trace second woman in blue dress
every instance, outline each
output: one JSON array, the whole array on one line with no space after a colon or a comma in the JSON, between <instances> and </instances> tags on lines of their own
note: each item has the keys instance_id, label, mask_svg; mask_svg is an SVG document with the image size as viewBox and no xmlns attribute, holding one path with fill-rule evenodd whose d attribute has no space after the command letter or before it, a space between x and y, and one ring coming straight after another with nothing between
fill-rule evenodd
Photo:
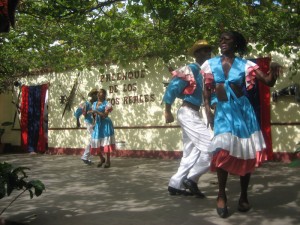
<instances>
[{"instance_id":1,"label":"second woman in blue dress","mask_svg":"<svg viewBox=\"0 0 300 225\"><path fill-rule=\"evenodd\" d=\"M92 135L91 143L91 147L99 151L100 162L98 163L98 167L101 167L104 163L104 168L110 168L110 158L111 154L115 149L115 143L114 128L113 124L111 120L108 116L112 110L112 106L106 99L107 93L105 89L100 89L98 96L98 100L93 103L92 110L89 112L95 114L95 126ZM103 154L104 152L106 155L106 160Z\"/></svg>"}]
</instances>

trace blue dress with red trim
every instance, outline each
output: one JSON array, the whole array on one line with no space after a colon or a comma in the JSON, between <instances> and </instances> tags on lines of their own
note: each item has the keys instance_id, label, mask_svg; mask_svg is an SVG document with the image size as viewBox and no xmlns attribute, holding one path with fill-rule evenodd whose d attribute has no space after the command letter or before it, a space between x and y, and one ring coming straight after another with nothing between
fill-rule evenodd
<instances>
[{"instance_id":1,"label":"blue dress with red trim","mask_svg":"<svg viewBox=\"0 0 300 225\"><path fill-rule=\"evenodd\" d=\"M93 148L99 148L105 152L111 152L115 150L115 144L114 127L112 122L110 118L108 117L103 118L99 115L97 113L95 120L95 125L94 130L92 135L91 146ZM93 109L103 113L106 111L110 112L112 111L112 107L110 103L105 100L97 107L97 105L98 101L94 102L92 107Z\"/></svg>"},{"instance_id":2,"label":"blue dress with red trim","mask_svg":"<svg viewBox=\"0 0 300 225\"><path fill-rule=\"evenodd\" d=\"M244 83L249 90L253 87L255 80L255 70L259 68L254 62L237 57L235 58L226 79L222 66L221 58L219 56L206 61L200 68L205 80L205 85L208 85L213 91L216 84L217 85L223 82L228 101L222 101L218 100L216 104L214 123L214 137L210 146L209 149L214 155L211 166L212 171L216 171L216 168L221 168L233 174L244 176L245 174L253 172L255 168L257 154L266 148L263 136L254 111L251 104L246 96L237 97L232 89L231 90L230 84L242 87Z\"/></svg>"}]
</instances>

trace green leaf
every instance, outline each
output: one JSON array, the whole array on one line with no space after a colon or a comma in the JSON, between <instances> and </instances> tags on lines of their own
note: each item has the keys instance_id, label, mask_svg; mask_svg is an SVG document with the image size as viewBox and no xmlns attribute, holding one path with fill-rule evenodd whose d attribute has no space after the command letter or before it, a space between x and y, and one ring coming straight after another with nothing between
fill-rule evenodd
<instances>
[{"instance_id":1,"label":"green leaf","mask_svg":"<svg viewBox=\"0 0 300 225\"><path fill-rule=\"evenodd\" d=\"M32 190L28 190L30 195L30 199L32 199L34 195L33 194Z\"/></svg>"},{"instance_id":2,"label":"green leaf","mask_svg":"<svg viewBox=\"0 0 300 225\"><path fill-rule=\"evenodd\" d=\"M35 194L36 196L40 196L45 189L45 185L39 180L33 180L28 183L28 184L35 189Z\"/></svg>"},{"instance_id":3,"label":"green leaf","mask_svg":"<svg viewBox=\"0 0 300 225\"><path fill-rule=\"evenodd\" d=\"M81 1L77 0L67 1L25 0L19 5L15 15L17 20L16 28L0 35L0 52L5 53L0 55L0 93L10 89L17 77L30 74L37 74L42 71L64 72L77 69L90 68L95 65L101 67L107 64L117 62L124 66L132 61L149 57L160 58L166 60L186 53L186 49L192 45L196 40L206 38L215 48L214 52L218 52L218 41L220 33L224 30L233 29L242 32L249 42L258 44L260 53L265 54L270 51L275 51L291 56L291 51L284 50L284 46L299 46L299 11L295 1L281 1L282 4L275 4L271 1L261 1L260 5L254 5L248 0L237 1L231 0L176 1L146 0L128 0L125 5L123 1ZM299 59L293 57L294 62Z\"/></svg>"},{"instance_id":4,"label":"green leaf","mask_svg":"<svg viewBox=\"0 0 300 225\"><path fill-rule=\"evenodd\" d=\"M16 168L11 172L15 174L21 173L24 177L27 177L27 175L25 171L26 170L30 170L30 168L26 167L18 167Z\"/></svg>"}]
</instances>

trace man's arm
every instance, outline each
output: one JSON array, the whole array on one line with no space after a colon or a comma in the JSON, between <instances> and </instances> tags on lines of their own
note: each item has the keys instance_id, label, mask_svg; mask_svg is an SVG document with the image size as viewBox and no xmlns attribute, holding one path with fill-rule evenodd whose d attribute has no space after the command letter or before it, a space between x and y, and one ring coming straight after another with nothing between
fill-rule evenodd
<instances>
[{"instance_id":1,"label":"man's arm","mask_svg":"<svg viewBox=\"0 0 300 225\"><path fill-rule=\"evenodd\" d=\"M175 78L173 79L172 79L167 88L163 98L163 102L165 103L165 110L164 114L166 122L166 123L170 123L174 122L174 116L173 116L171 111L171 107L176 98L180 96L186 86L187 86L188 82L183 80L179 78Z\"/></svg>"},{"instance_id":2,"label":"man's arm","mask_svg":"<svg viewBox=\"0 0 300 225\"><path fill-rule=\"evenodd\" d=\"M165 117L166 123L170 123L174 122L174 117L171 112L171 105L166 103L165 106L165 111L164 115Z\"/></svg>"}]
</instances>

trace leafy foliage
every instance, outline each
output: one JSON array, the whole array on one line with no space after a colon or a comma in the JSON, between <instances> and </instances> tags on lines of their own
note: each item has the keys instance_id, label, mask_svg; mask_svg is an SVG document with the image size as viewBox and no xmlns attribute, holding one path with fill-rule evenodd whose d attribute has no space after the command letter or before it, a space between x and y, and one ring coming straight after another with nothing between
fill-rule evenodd
<instances>
[{"instance_id":1,"label":"leafy foliage","mask_svg":"<svg viewBox=\"0 0 300 225\"><path fill-rule=\"evenodd\" d=\"M45 190L45 186L40 180L36 180L26 181L27 175L25 171L30 169L26 167L20 167L14 168L11 164L4 162L0 164L0 199L4 198L6 195L10 196L14 189L15 190L22 190L22 191L17 197L13 199L9 206L5 208L1 211L0 215L18 198L24 193L28 190L31 200L34 196L40 196L43 192Z\"/></svg>"},{"instance_id":2,"label":"leafy foliage","mask_svg":"<svg viewBox=\"0 0 300 225\"><path fill-rule=\"evenodd\" d=\"M258 44L264 52L277 51L282 53L289 57L293 54L298 54L294 61L292 70L296 71L299 66L299 26L300 22L299 11L300 5L299 1L285 0L278 1L226 0L205 0L201 1L191 0L105 0L101 1L97 0L82 1L78 0L27 0L20 2L16 15L16 29L0 35L0 90L4 90L12 83L16 76L53 71L60 72L71 69L77 69L81 70L96 65L100 66L109 63L116 63L125 64L133 60L151 57L159 57L167 61L173 57L185 53L187 48L197 39L204 38L210 41L213 45L217 46L219 34L226 29L241 31L249 41Z\"/></svg>"}]
</instances>

